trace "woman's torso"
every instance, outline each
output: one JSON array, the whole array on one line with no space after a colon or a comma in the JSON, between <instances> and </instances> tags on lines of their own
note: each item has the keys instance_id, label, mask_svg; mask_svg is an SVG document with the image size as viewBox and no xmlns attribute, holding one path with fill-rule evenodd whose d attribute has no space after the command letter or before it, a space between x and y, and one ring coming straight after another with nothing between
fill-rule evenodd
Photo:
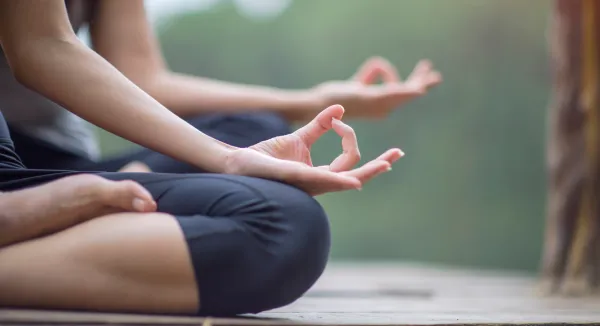
<instances>
[{"instance_id":1,"label":"woman's torso","mask_svg":"<svg viewBox=\"0 0 600 326\"><path fill-rule=\"evenodd\" d=\"M3 52L0 56L0 109L12 129L26 135L51 144L74 154L94 159L98 156L99 152L93 129L87 122L55 103L23 86L16 81L5 58ZM95 10L95 0L66 0L65 2L71 23L75 32L92 20Z\"/></svg>"}]
</instances>

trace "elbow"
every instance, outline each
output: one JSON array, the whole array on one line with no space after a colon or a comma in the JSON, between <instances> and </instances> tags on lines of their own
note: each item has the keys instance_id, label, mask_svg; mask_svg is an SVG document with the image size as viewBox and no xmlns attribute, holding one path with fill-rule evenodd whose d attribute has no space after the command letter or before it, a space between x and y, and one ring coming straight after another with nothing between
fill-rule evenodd
<instances>
[{"instance_id":1,"label":"elbow","mask_svg":"<svg viewBox=\"0 0 600 326\"><path fill-rule=\"evenodd\" d=\"M27 58L23 56L19 56L11 57L7 56L7 60L12 74L17 81L21 84L29 88L27 75L27 71L26 67L28 66L28 62Z\"/></svg>"},{"instance_id":2,"label":"elbow","mask_svg":"<svg viewBox=\"0 0 600 326\"><path fill-rule=\"evenodd\" d=\"M78 39L64 38L40 38L38 39L25 41L6 47L5 55L12 74L17 81L26 87L35 90L37 82L43 79L45 68L54 58L62 52L57 50L66 47L72 47L77 45Z\"/></svg>"},{"instance_id":3,"label":"elbow","mask_svg":"<svg viewBox=\"0 0 600 326\"><path fill-rule=\"evenodd\" d=\"M28 52L24 46L19 45L18 47L5 47L4 54L11 72L17 81L23 84L24 76L29 59L30 54L29 56Z\"/></svg>"}]
</instances>

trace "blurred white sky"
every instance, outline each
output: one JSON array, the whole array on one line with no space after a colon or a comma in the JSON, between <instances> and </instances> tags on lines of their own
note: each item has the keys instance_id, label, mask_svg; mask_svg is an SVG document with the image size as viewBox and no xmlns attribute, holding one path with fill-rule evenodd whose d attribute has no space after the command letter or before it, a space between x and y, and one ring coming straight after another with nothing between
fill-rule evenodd
<instances>
[{"instance_id":1,"label":"blurred white sky","mask_svg":"<svg viewBox=\"0 0 600 326\"><path fill-rule=\"evenodd\" d=\"M277 16L283 12L290 5L293 0L145 0L146 9L150 20L154 26L170 16L190 11L200 11L209 9L216 4L226 1L233 2L236 6L241 14L249 18L256 19L264 19ZM84 29L78 34L84 43L89 44L89 37L86 29Z\"/></svg>"},{"instance_id":2,"label":"blurred white sky","mask_svg":"<svg viewBox=\"0 0 600 326\"><path fill-rule=\"evenodd\" d=\"M251 18L267 18L279 15L282 12L288 7L292 0L145 0L146 8L151 20L155 22L171 15L191 10L200 10L207 9L220 2L227 1L234 2L240 13Z\"/></svg>"}]
</instances>

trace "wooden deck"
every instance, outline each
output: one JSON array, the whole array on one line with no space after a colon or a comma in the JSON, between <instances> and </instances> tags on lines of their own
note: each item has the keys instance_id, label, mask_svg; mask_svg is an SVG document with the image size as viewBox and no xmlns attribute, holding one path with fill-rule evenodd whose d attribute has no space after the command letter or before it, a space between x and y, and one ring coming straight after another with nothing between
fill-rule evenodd
<instances>
[{"instance_id":1,"label":"wooden deck","mask_svg":"<svg viewBox=\"0 0 600 326\"><path fill-rule=\"evenodd\" d=\"M456 269L390 264L337 264L330 265L325 274L307 295L292 305L253 317L234 319L214 319L156 316L57 312L0 309L0 325L20 324L35 325L49 324L96 325L102 324L123 325L280 325L298 324L319 325L431 325L464 324L473 325L524 324L533 325L570 324L600 324L600 299L571 299L541 298L535 295L534 279L528 276L506 273L467 271Z\"/></svg>"}]
</instances>

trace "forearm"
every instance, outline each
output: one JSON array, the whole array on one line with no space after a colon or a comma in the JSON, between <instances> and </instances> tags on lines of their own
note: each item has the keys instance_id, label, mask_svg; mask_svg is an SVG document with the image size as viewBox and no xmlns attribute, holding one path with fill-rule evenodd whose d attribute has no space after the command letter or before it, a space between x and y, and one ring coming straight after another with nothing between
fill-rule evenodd
<instances>
[{"instance_id":1,"label":"forearm","mask_svg":"<svg viewBox=\"0 0 600 326\"><path fill-rule=\"evenodd\" d=\"M197 130L174 114L126 78L105 60L76 40L61 40L48 38L29 42L26 47L21 47L9 56L10 63L16 76L23 84L62 105L69 110L94 124L128 140L209 171L221 172L224 160L231 147L215 140Z\"/></svg>"},{"instance_id":2,"label":"forearm","mask_svg":"<svg viewBox=\"0 0 600 326\"><path fill-rule=\"evenodd\" d=\"M62 211L61 207L68 206L70 203L54 203L52 194L48 193L43 193L34 189L27 189L14 192L0 193L0 239L0 248L9 245L61 230L78 223L76 214L61 214Z\"/></svg>"},{"instance_id":3,"label":"forearm","mask_svg":"<svg viewBox=\"0 0 600 326\"><path fill-rule=\"evenodd\" d=\"M290 90L284 90L275 88L231 83L173 73L166 71L157 74L149 83L139 83L147 92L173 112L180 116L186 116L211 112L242 112L262 110L273 111L291 117L310 109L321 106L318 100L310 91Z\"/></svg>"},{"instance_id":4,"label":"forearm","mask_svg":"<svg viewBox=\"0 0 600 326\"><path fill-rule=\"evenodd\" d=\"M319 107L311 93L306 91L290 91L273 88L230 83L174 73L169 70L160 50L159 43L147 19L143 1L139 0L122 1L118 0L106 0L99 3L94 24L91 25L90 33L93 47L98 53L112 64L133 82L173 112L180 116L187 116L213 112L246 112L252 110L264 110L275 111L288 116L297 115L298 111Z\"/></svg>"}]
</instances>

